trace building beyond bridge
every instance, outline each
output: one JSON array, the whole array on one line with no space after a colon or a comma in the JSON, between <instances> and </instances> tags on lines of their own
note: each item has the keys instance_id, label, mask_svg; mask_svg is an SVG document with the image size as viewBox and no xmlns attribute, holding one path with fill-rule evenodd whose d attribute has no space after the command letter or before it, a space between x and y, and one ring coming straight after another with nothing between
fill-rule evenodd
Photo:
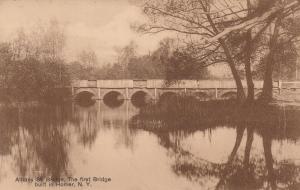
<instances>
[{"instance_id":1,"label":"building beyond bridge","mask_svg":"<svg viewBox=\"0 0 300 190\"><path fill-rule=\"evenodd\" d=\"M152 99L156 100L162 96L169 94L186 94L193 95L201 99L225 99L232 98L236 97L236 86L234 80L181 80L171 84L166 84L165 80L78 80L72 82L72 92L73 98L83 93L89 93L93 99L97 99L99 100L104 99L105 96L111 93L117 93L123 97L121 98L128 100L132 99L135 95L139 93L143 93L148 96ZM293 89L300 89L300 82L283 82L279 81L273 83L274 92L277 93L282 89L286 88ZM255 94L257 97L260 93L263 86L263 81L254 81L255 87ZM245 88L246 88L246 81L242 81Z\"/></svg>"}]
</instances>

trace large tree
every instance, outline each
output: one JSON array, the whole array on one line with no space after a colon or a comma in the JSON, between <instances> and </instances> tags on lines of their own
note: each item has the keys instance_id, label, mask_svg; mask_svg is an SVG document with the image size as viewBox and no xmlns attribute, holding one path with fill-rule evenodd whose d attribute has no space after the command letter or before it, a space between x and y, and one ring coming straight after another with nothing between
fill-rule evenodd
<instances>
[{"instance_id":1,"label":"large tree","mask_svg":"<svg viewBox=\"0 0 300 190\"><path fill-rule=\"evenodd\" d=\"M293 0L260 0L251 2L247 1L251 8L251 14L248 13L244 20L240 23L229 26L216 36L210 39L209 41L213 41L236 34L246 33L246 47L240 54L246 59L245 63L246 75L249 89L249 83L251 86L252 75L250 75L251 63L252 57L261 58L264 70L264 75L263 77L264 81L263 90L261 98L264 102L269 102L272 98L274 65L279 62L278 56L287 45L285 44L293 43L299 36L299 26L296 21L299 17L297 13L300 9L300 5L299 1ZM250 56L254 53L254 56Z\"/></svg>"},{"instance_id":2,"label":"large tree","mask_svg":"<svg viewBox=\"0 0 300 190\"><path fill-rule=\"evenodd\" d=\"M286 17L297 10L300 2L291 0L264 0L252 1L248 0L242 1L234 1L224 0L220 1L200 0L176 0L170 1L166 0L162 1L150 0L144 4L144 11L151 21L142 27L145 32L156 33L166 31L172 31L177 33L184 34L184 37L189 40L189 48L194 50L193 52L199 60L199 64L207 65L219 62L224 62L228 63L237 86L238 98L242 99L245 95L242 84L237 65L242 61L246 75L248 90L248 99L252 101L254 98L254 87L251 70L257 48L262 35L266 33L278 17ZM265 78L265 85L268 87L269 79ZM240 42L236 43L236 38L240 38ZM267 70L266 66L266 76L270 75ZM268 90L264 87L264 91Z\"/></svg>"},{"instance_id":3,"label":"large tree","mask_svg":"<svg viewBox=\"0 0 300 190\"><path fill-rule=\"evenodd\" d=\"M274 21L273 26L268 34L269 34L269 38L267 46L268 46L268 52L264 58L264 81L263 90L261 98L263 101L268 102L272 100L273 91L272 93L273 85L273 81L274 71L278 70L278 66L276 69L276 65L280 65L285 64L285 68L287 67L286 65L289 64L292 68L295 64L296 59L292 59L295 58L295 41L299 37L300 33L299 26L300 26L295 17L292 16L286 17L282 14ZM283 71L283 66L279 72ZM291 57L287 57L288 54Z\"/></svg>"},{"instance_id":4,"label":"large tree","mask_svg":"<svg viewBox=\"0 0 300 190\"><path fill-rule=\"evenodd\" d=\"M183 34L185 38L184 43L188 43L188 49L192 50L191 52L194 58L198 59L198 63L204 66L210 65L215 63L226 62L230 68L237 87L237 95L240 100L245 98L245 94L241 79L237 68L237 64L227 38L218 37L227 27L233 25L233 24L242 22L242 19L247 12L247 9L242 6L242 4L237 1L233 2L224 1L220 2L204 0L175 0L171 1L165 0L161 1L151 0L145 3L144 8L145 14L150 18L150 22L140 28L147 32L154 33L166 31L170 31Z\"/></svg>"}]
</instances>

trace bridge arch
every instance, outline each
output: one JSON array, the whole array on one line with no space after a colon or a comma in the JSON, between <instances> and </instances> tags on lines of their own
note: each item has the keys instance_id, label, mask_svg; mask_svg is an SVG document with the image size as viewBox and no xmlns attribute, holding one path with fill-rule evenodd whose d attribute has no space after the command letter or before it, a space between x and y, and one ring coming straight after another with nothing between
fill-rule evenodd
<instances>
[{"instance_id":1,"label":"bridge arch","mask_svg":"<svg viewBox=\"0 0 300 190\"><path fill-rule=\"evenodd\" d=\"M74 100L75 99L82 95L91 95L91 97L95 97L96 95L96 93L91 89L85 88L87 89L84 88L82 89L80 89L76 90L74 95L73 96Z\"/></svg>"},{"instance_id":2,"label":"bridge arch","mask_svg":"<svg viewBox=\"0 0 300 190\"><path fill-rule=\"evenodd\" d=\"M131 101L133 105L137 107L141 107L147 104L148 103L149 103L154 99L150 92L148 90L142 89L138 89L136 90L135 90L131 93L130 98Z\"/></svg>"},{"instance_id":3,"label":"bridge arch","mask_svg":"<svg viewBox=\"0 0 300 190\"><path fill-rule=\"evenodd\" d=\"M191 94L197 98L195 99L202 100L207 100L209 97L208 93L200 91L198 91Z\"/></svg>"},{"instance_id":4,"label":"bridge arch","mask_svg":"<svg viewBox=\"0 0 300 190\"><path fill-rule=\"evenodd\" d=\"M111 94L112 93L117 93L121 95L123 99L126 99L126 95L125 94L122 90L118 89L110 89L106 91L102 94L101 92L102 99L106 98L104 97Z\"/></svg>"},{"instance_id":5,"label":"bridge arch","mask_svg":"<svg viewBox=\"0 0 300 190\"><path fill-rule=\"evenodd\" d=\"M222 99L236 99L237 97L237 92L235 91L230 91L223 93L221 96Z\"/></svg>"},{"instance_id":6,"label":"bridge arch","mask_svg":"<svg viewBox=\"0 0 300 190\"><path fill-rule=\"evenodd\" d=\"M138 93L143 92L144 93L150 97L152 98L150 99L154 99L154 96L153 95L149 90L145 89L137 89L135 90L134 90L130 93L129 98L132 99L135 94Z\"/></svg>"},{"instance_id":7,"label":"bridge arch","mask_svg":"<svg viewBox=\"0 0 300 190\"><path fill-rule=\"evenodd\" d=\"M73 95L75 96L73 97L76 103L77 104L84 107L90 106L94 104L95 102L94 97L95 99L95 93L91 90L86 89L82 89L82 90L75 92L77 93Z\"/></svg>"},{"instance_id":8,"label":"bridge arch","mask_svg":"<svg viewBox=\"0 0 300 190\"><path fill-rule=\"evenodd\" d=\"M121 106L126 98L123 92L119 90L113 89L114 90L110 90L103 94L103 102L108 106L112 108Z\"/></svg>"}]
</instances>

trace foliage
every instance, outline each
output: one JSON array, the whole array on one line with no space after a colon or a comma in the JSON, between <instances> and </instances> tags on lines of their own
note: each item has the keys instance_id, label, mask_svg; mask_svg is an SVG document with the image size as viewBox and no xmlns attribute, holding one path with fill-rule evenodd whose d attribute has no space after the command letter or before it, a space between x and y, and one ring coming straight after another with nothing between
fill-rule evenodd
<instances>
[{"instance_id":1,"label":"foliage","mask_svg":"<svg viewBox=\"0 0 300 190\"><path fill-rule=\"evenodd\" d=\"M0 46L0 77L1 99L7 102L47 101L61 101L68 97L69 93L65 86L70 86L70 78L64 63L62 54L65 42L64 33L56 21L52 21L48 26L44 27L40 25L30 33L26 33L22 30L20 30L16 38L8 43L2 43Z\"/></svg>"},{"instance_id":2,"label":"foliage","mask_svg":"<svg viewBox=\"0 0 300 190\"><path fill-rule=\"evenodd\" d=\"M166 78L168 81L186 79L202 79L208 77L208 74L207 67L203 67L198 63L197 59L193 58L187 51L181 51L177 49L173 53L171 57L167 60L166 69Z\"/></svg>"},{"instance_id":3,"label":"foliage","mask_svg":"<svg viewBox=\"0 0 300 190\"><path fill-rule=\"evenodd\" d=\"M278 47L276 51L275 58L276 56L276 62L274 63L273 78L273 79L280 80L295 80L296 78L296 67L300 67L298 66L297 57L298 57L297 50L295 46L295 44L288 42L290 43L280 43L277 45ZM258 79L263 79L267 57L263 57L260 63L254 66L254 77Z\"/></svg>"},{"instance_id":4,"label":"foliage","mask_svg":"<svg viewBox=\"0 0 300 190\"><path fill-rule=\"evenodd\" d=\"M65 68L62 63L58 62L42 62L32 58L22 60L18 61L11 61L5 69L6 71L5 76L5 86L1 86L5 89L2 92L2 96L4 96L11 101L25 102L27 101L42 100L47 101L51 99L60 99L64 97L57 97L60 89L62 89L70 83L69 76Z\"/></svg>"}]
</instances>

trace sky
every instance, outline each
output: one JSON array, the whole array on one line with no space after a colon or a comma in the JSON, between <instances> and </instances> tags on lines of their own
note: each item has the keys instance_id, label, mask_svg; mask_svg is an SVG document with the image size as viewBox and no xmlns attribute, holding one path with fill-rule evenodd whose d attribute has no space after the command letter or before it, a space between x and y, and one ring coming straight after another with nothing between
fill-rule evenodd
<instances>
[{"instance_id":1,"label":"sky","mask_svg":"<svg viewBox=\"0 0 300 190\"><path fill-rule=\"evenodd\" d=\"M132 41L135 41L138 46L138 54L144 54L153 51L157 47L160 40L168 35L167 34L151 35L140 34L132 30L130 26L135 23L143 23L147 20L142 13L141 8L127 0L0 0L0 41L4 42L13 39L19 29L22 28L26 31L31 29L38 23L48 23L52 20L56 20L63 26L66 36L65 57L67 61L74 61L82 50L93 50L96 52L98 59L100 65L114 61L117 55L115 49L124 47Z\"/></svg>"}]
</instances>

